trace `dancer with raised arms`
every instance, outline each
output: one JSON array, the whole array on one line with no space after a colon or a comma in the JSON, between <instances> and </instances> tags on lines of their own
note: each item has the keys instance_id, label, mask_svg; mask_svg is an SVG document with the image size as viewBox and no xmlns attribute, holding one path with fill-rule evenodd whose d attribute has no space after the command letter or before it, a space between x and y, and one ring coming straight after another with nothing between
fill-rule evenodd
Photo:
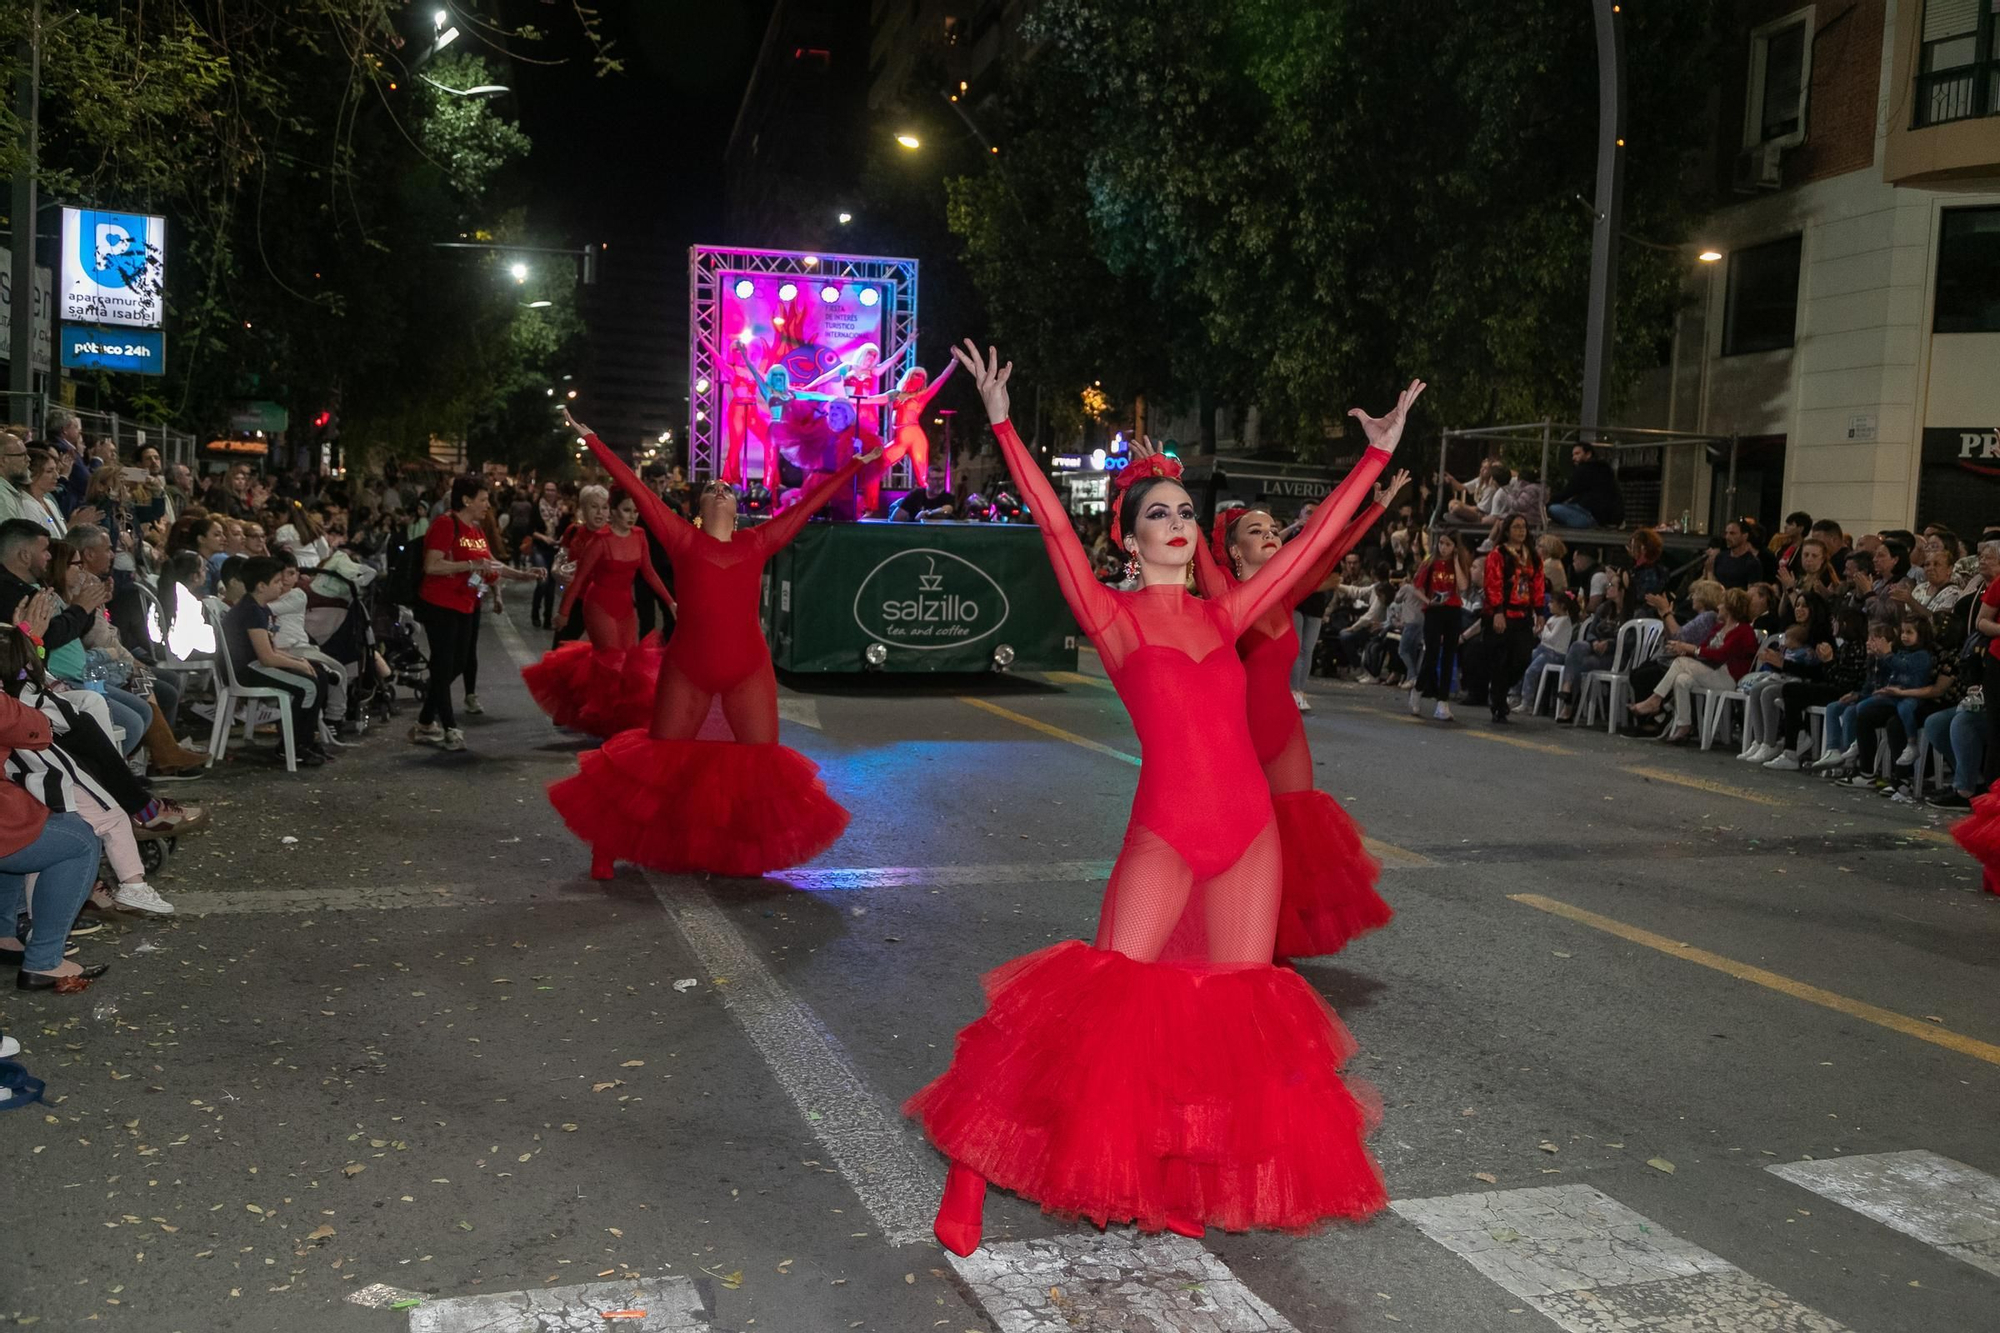
<instances>
[{"instance_id":1,"label":"dancer with raised arms","mask_svg":"<svg viewBox=\"0 0 2000 1333\"><path fill-rule=\"evenodd\" d=\"M778 743L776 682L769 652L758 623L757 609L764 565L874 454L855 455L791 507L755 528L737 530L735 492L725 482L711 481L701 490L699 529L661 503L594 433L566 413L569 423L632 500L672 563L678 595L675 632L665 647L650 726L621 732L581 758L578 774L551 785L551 800L572 831L592 847L592 877L609 878L620 859L664 871L754 876L809 860L837 840L849 820L848 812L827 794L810 759ZM696 741L695 735L718 699L734 741Z\"/></svg>"},{"instance_id":2,"label":"dancer with raised arms","mask_svg":"<svg viewBox=\"0 0 2000 1333\"><path fill-rule=\"evenodd\" d=\"M1114 504L1114 538L1138 565L1141 586L1126 594L1102 586L1051 485L1008 422L1010 365L970 344L953 354L976 381L1010 472L1033 511L1064 598L1097 649L1139 736L1143 757L1130 822L1104 898L1098 947L1068 941L1012 961L985 978L988 1012L960 1033L951 1067L905 1106L952 1163L934 1232L959 1255L978 1247L987 1181L1035 1200L1054 1214L1199 1236L1207 1226L1307 1230L1330 1218L1367 1216L1387 1203L1381 1177L1361 1141L1368 1117L1337 1071L1354 1046L1330 1009L1296 972L1272 964L1283 877L1279 832L1247 722L1244 667L1233 644L1282 601L1296 576L1320 563L1389 459L1423 384L1414 381L1383 419L1355 412L1371 443L1346 494L1322 506L1297 540L1271 556L1265 575L1206 601L1186 592L1187 567L1202 536L1192 500L1163 456L1129 465ZM1187 913L1201 914L1205 959L1168 962L1161 959Z\"/></svg>"},{"instance_id":3,"label":"dancer with raised arms","mask_svg":"<svg viewBox=\"0 0 2000 1333\"><path fill-rule=\"evenodd\" d=\"M1300 647L1291 612L1319 589L1338 564L1382 516L1389 501L1411 478L1400 471L1311 567L1298 571L1276 604L1246 629L1235 645L1245 667L1248 729L1271 794L1281 847L1283 887L1274 951L1279 959L1333 954L1354 938L1387 924L1394 913L1375 889L1381 866L1365 849L1359 829L1331 795L1315 788L1313 762L1300 712L1290 693L1290 672ZM1276 518L1262 508L1236 508L1217 515L1209 547L1196 547L1196 587L1205 597L1219 598L1240 585L1267 577L1281 546ZM1166 957L1200 957L1203 951L1201 917L1188 913L1168 948ZM1361 484L1359 468L1328 499L1336 505ZM1135 460L1155 453L1148 439L1134 449Z\"/></svg>"},{"instance_id":4,"label":"dancer with raised arms","mask_svg":"<svg viewBox=\"0 0 2000 1333\"><path fill-rule=\"evenodd\" d=\"M648 557L647 538L637 530L638 502L622 489L609 494L609 522L605 529L585 544L556 616L559 623L567 623L574 606L581 600L586 641L573 642L553 650L521 673L533 697L558 726L604 737L650 722L662 651L657 641L640 644L633 581L640 576L671 611L676 604Z\"/></svg>"}]
</instances>

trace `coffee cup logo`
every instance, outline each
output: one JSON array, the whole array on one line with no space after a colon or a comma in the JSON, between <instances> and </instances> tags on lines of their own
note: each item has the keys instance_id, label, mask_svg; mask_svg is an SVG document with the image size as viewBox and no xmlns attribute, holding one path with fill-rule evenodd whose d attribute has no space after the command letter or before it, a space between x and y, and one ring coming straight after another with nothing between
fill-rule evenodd
<instances>
[{"instance_id":1,"label":"coffee cup logo","mask_svg":"<svg viewBox=\"0 0 2000 1333\"><path fill-rule=\"evenodd\" d=\"M951 552L920 548L895 553L876 566L862 581L857 590L853 612L857 626L872 639L894 647L931 651L965 647L997 633L1009 616L1010 604L1004 589L977 565Z\"/></svg>"}]
</instances>

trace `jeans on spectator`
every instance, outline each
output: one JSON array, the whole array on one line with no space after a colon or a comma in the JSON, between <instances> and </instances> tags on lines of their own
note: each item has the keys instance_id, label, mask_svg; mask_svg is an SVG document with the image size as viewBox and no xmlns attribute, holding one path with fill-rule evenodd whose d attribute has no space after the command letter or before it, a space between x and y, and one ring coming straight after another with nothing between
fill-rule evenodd
<instances>
[{"instance_id":1,"label":"jeans on spectator","mask_svg":"<svg viewBox=\"0 0 2000 1333\"><path fill-rule=\"evenodd\" d=\"M1979 790L1985 747L1986 720L1982 712L1957 707L1936 712L1923 722L1923 733L1930 750L1944 753L1950 759L1953 788L1968 798Z\"/></svg>"},{"instance_id":2,"label":"jeans on spectator","mask_svg":"<svg viewBox=\"0 0 2000 1333\"><path fill-rule=\"evenodd\" d=\"M1570 645L1564 657L1565 675L1562 686L1562 697L1573 708L1584 677L1589 672L1609 669L1614 659L1612 654L1601 654L1594 651L1588 641L1579 638Z\"/></svg>"},{"instance_id":3,"label":"jeans on spectator","mask_svg":"<svg viewBox=\"0 0 2000 1333\"><path fill-rule=\"evenodd\" d=\"M1596 526L1597 522L1594 515L1579 505L1568 503L1555 503L1547 506L1548 515L1552 522L1564 527L1583 528Z\"/></svg>"},{"instance_id":4,"label":"jeans on spectator","mask_svg":"<svg viewBox=\"0 0 2000 1333\"><path fill-rule=\"evenodd\" d=\"M328 678L324 668L308 661L313 670L311 675L303 675L252 663L239 674L244 684L257 687L274 687L284 692L287 710L291 717L295 746L309 749L318 746L318 724L328 691Z\"/></svg>"},{"instance_id":5,"label":"jeans on spectator","mask_svg":"<svg viewBox=\"0 0 2000 1333\"><path fill-rule=\"evenodd\" d=\"M1293 611L1294 628L1300 643L1300 652L1291 669L1290 688L1295 692L1302 692L1310 670L1315 648L1324 624L1323 617L1311 616L1299 611Z\"/></svg>"},{"instance_id":6,"label":"jeans on spectator","mask_svg":"<svg viewBox=\"0 0 2000 1333\"><path fill-rule=\"evenodd\" d=\"M151 721L151 706L145 699L107 684L102 693L115 725L123 730L124 735L119 744L120 751L128 756L137 750Z\"/></svg>"},{"instance_id":7,"label":"jeans on spectator","mask_svg":"<svg viewBox=\"0 0 2000 1333\"><path fill-rule=\"evenodd\" d=\"M30 909L37 923L26 943L23 971L50 973L60 965L68 935L95 882L100 854L99 838L80 814L51 812L39 836L28 845L0 859L0 930L11 931L27 898L27 876L37 876Z\"/></svg>"},{"instance_id":8,"label":"jeans on spectator","mask_svg":"<svg viewBox=\"0 0 2000 1333\"><path fill-rule=\"evenodd\" d=\"M1677 728L1693 727L1699 722L1693 704L1693 690L1708 689L1726 692L1734 690L1737 683L1735 677L1724 667L1705 662L1694 656L1676 657L1669 663L1663 676L1650 693L1663 699L1671 693Z\"/></svg>"},{"instance_id":9,"label":"jeans on spectator","mask_svg":"<svg viewBox=\"0 0 2000 1333\"><path fill-rule=\"evenodd\" d=\"M1426 649L1425 627L1423 622L1406 619L1399 632L1398 652L1405 669L1405 682L1414 685L1419 680L1420 670Z\"/></svg>"},{"instance_id":10,"label":"jeans on spectator","mask_svg":"<svg viewBox=\"0 0 2000 1333\"><path fill-rule=\"evenodd\" d=\"M183 691L183 681L175 672L161 672L153 677L153 694L170 728L177 726L178 710Z\"/></svg>"},{"instance_id":11,"label":"jeans on spectator","mask_svg":"<svg viewBox=\"0 0 2000 1333\"><path fill-rule=\"evenodd\" d=\"M1465 625L1461 608L1450 606L1430 606L1424 612L1421 664L1415 676L1422 696L1443 702L1450 700L1459 648L1459 637Z\"/></svg>"},{"instance_id":12,"label":"jeans on spectator","mask_svg":"<svg viewBox=\"0 0 2000 1333\"><path fill-rule=\"evenodd\" d=\"M1368 643L1378 633L1378 627L1366 622L1358 622L1352 626L1339 632L1338 639L1348 665L1359 671L1367 670L1362 655Z\"/></svg>"},{"instance_id":13,"label":"jeans on spectator","mask_svg":"<svg viewBox=\"0 0 2000 1333\"><path fill-rule=\"evenodd\" d=\"M1531 620L1525 616L1506 618L1504 632L1494 633L1489 615L1485 631L1482 635L1488 665L1486 673L1489 711L1494 718L1504 720L1508 714L1507 693L1510 684L1520 678L1535 647L1535 631Z\"/></svg>"},{"instance_id":14,"label":"jeans on spectator","mask_svg":"<svg viewBox=\"0 0 2000 1333\"><path fill-rule=\"evenodd\" d=\"M420 599L416 611L419 622L424 627L429 648L429 677L425 696L419 717L419 725L430 725L434 722L446 728L454 728L456 724L451 695L451 688L465 668L469 639L475 622L473 613L454 611Z\"/></svg>"},{"instance_id":15,"label":"jeans on spectator","mask_svg":"<svg viewBox=\"0 0 2000 1333\"><path fill-rule=\"evenodd\" d=\"M1848 703L1837 698L1827 704L1823 722L1823 751L1830 754L1840 752L1857 743L1853 723L1853 712L1863 701Z\"/></svg>"},{"instance_id":16,"label":"jeans on spectator","mask_svg":"<svg viewBox=\"0 0 2000 1333\"><path fill-rule=\"evenodd\" d=\"M1539 680L1547 666L1566 662L1567 650L1557 650L1538 643L1532 653L1526 670L1520 680L1518 692L1532 713Z\"/></svg>"},{"instance_id":17,"label":"jeans on spectator","mask_svg":"<svg viewBox=\"0 0 2000 1333\"><path fill-rule=\"evenodd\" d=\"M1873 771L1879 734L1885 726L1890 729L1890 744L1900 752L1900 743L1895 734L1899 699L1873 694L1842 713L1845 724L1859 748L1858 755L1864 772Z\"/></svg>"}]
</instances>

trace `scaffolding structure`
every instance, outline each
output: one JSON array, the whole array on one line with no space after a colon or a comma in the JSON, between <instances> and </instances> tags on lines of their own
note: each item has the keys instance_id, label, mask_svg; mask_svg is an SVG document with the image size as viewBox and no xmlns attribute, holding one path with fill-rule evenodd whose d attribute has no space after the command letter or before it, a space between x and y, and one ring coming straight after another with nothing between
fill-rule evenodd
<instances>
[{"instance_id":1,"label":"scaffolding structure","mask_svg":"<svg viewBox=\"0 0 2000 1333\"><path fill-rule=\"evenodd\" d=\"M716 362L711 351L728 343L720 327L723 274L771 275L807 281L845 280L878 284L885 288L880 375L891 385L917 364L918 261L912 259L704 246L690 249L689 360L689 411L686 453L689 479L699 482L719 475L719 442L723 434L731 367ZM909 486L909 462L899 461L885 480L893 488ZM893 363L886 358L893 349L902 349Z\"/></svg>"},{"instance_id":2,"label":"scaffolding structure","mask_svg":"<svg viewBox=\"0 0 2000 1333\"><path fill-rule=\"evenodd\" d=\"M1573 445L1586 444L1606 455L1615 473L1622 455L1629 459L1638 451L1658 451L1661 457L1662 489L1654 498L1655 518L1649 526L1665 524L1670 516L1663 510L1668 501L1666 457L1674 450L1697 449L1705 459L1711 450L1727 450L1728 468L1722 513L1735 513L1739 437L1653 429L1590 426L1545 421L1510 425L1444 430L1439 454L1438 493L1440 500L1447 494L1451 446L1458 442L1476 442L1484 452L1497 448L1518 451L1539 449L1539 477L1544 486L1540 527L1548 527L1547 498L1552 460L1557 450L1567 451ZM1690 473L1685 507L1692 521L1687 527L1706 532L1707 512L1694 504L1699 469ZM1627 519L1632 518L1632 496L1627 493Z\"/></svg>"}]
</instances>

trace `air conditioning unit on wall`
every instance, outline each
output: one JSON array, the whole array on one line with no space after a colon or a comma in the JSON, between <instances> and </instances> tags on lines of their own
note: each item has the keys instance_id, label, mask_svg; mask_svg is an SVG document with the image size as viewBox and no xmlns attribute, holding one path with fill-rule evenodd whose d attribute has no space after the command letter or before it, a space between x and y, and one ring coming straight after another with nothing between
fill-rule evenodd
<instances>
[{"instance_id":1,"label":"air conditioning unit on wall","mask_svg":"<svg viewBox=\"0 0 2000 1333\"><path fill-rule=\"evenodd\" d=\"M1735 160L1732 184L1736 193L1751 194L1781 188L1783 183L1782 162L1784 150L1778 143L1765 143L1741 151Z\"/></svg>"}]
</instances>

